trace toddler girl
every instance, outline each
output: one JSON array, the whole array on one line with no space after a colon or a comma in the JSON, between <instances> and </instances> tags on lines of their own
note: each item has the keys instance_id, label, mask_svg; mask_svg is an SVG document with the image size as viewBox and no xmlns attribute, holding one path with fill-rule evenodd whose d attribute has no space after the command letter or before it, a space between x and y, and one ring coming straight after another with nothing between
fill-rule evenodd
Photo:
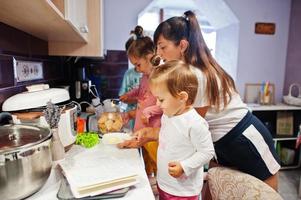
<instances>
[{"instance_id":1,"label":"toddler girl","mask_svg":"<svg viewBox=\"0 0 301 200\"><path fill-rule=\"evenodd\" d=\"M191 69L191 66L181 61L169 61L153 70L150 76L150 88L153 94L157 99L157 104L163 111L163 115L161 119L161 128L159 134L159 143L157 157L157 181L160 200L171 199L187 199L192 200L197 199L201 191L203 183L203 165L207 163L214 155L214 149L207 122L201 117L193 107L194 100L196 96L198 87L198 82L197 78Z\"/></svg>"}]
</instances>

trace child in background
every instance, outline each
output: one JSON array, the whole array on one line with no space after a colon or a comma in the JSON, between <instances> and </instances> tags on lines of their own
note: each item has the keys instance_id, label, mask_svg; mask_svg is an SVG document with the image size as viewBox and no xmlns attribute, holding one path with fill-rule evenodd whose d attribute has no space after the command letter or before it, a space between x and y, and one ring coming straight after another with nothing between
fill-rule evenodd
<instances>
[{"instance_id":1,"label":"child in background","mask_svg":"<svg viewBox=\"0 0 301 200\"><path fill-rule=\"evenodd\" d=\"M196 96L198 87L198 81L190 66L181 61L169 61L153 70L150 76L150 88L152 92L157 99L157 103L163 111L163 115L161 119L161 128L159 134L159 141L157 165L157 179L159 195L159 200L178 199L187 199L192 200L197 199L201 191L203 183L203 165L209 162L214 155L214 148L207 122L199 115L193 107L194 100Z\"/></svg>"},{"instance_id":2,"label":"child in background","mask_svg":"<svg viewBox=\"0 0 301 200\"><path fill-rule=\"evenodd\" d=\"M140 80L142 76L142 74L138 72L137 71L134 67L131 67L124 73L122 83L119 92L119 96L120 96L130 91L135 88L139 87ZM131 110L135 110L137 105L137 102L135 102L126 104L125 109L124 111L127 112ZM134 119L132 119L128 122L131 129L135 128L134 127L135 122ZM132 39L132 37L131 37L126 44L128 44ZM126 45L126 50L128 50L128 45Z\"/></svg>"},{"instance_id":3,"label":"child in background","mask_svg":"<svg viewBox=\"0 0 301 200\"><path fill-rule=\"evenodd\" d=\"M134 117L132 112L130 111L123 115L123 119L126 121L131 118L135 117L134 132L142 128L149 127L153 127L160 128L160 119L162 114L162 110L156 105L156 98L152 94L149 88L148 78L151 71L153 67L152 60L156 65L160 61L155 55L155 46L152 40L148 37L143 35L143 30L141 26L137 26L134 32L135 36L131 42L128 48L127 52L130 62L133 64L137 71L142 73L143 75L141 79L139 87L132 90L119 97L121 101L126 103L133 102L135 99L137 102L137 108ZM155 140L155 142L149 142L143 145L144 158L146 167L147 174L150 175L153 173L156 173L156 166L157 148L158 144ZM125 141L117 146L121 148L126 147L137 147L133 140L129 141Z\"/></svg>"}]
</instances>

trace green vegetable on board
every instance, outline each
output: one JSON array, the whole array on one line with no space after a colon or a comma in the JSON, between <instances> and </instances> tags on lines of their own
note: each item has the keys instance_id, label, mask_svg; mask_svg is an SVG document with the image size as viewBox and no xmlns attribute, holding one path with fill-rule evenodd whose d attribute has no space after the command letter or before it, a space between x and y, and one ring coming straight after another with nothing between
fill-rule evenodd
<instances>
[{"instance_id":1,"label":"green vegetable on board","mask_svg":"<svg viewBox=\"0 0 301 200\"><path fill-rule=\"evenodd\" d=\"M93 132L84 132L86 133L79 134L77 135L75 143L76 144L86 147L86 148L90 148L94 146L99 143L99 138L97 133Z\"/></svg>"}]
</instances>

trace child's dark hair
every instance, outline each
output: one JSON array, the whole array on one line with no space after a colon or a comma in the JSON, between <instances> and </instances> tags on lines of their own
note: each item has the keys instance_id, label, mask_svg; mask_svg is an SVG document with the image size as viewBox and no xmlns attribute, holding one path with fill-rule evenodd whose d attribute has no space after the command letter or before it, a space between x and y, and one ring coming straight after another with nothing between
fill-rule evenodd
<instances>
[{"instance_id":1,"label":"child's dark hair","mask_svg":"<svg viewBox=\"0 0 301 200\"><path fill-rule=\"evenodd\" d=\"M149 77L151 87L152 86L156 86L156 85L160 86L163 84L165 84L168 90L172 96L177 97L178 97L179 93L183 91L187 93L188 95L187 105L191 105L193 104L197 94L198 86L198 82L197 78L195 74L191 69L192 67L188 64L184 63L183 61L177 60L172 60L174 61L169 61L161 65L154 68L151 73Z\"/></svg>"},{"instance_id":2,"label":"child's dark hair","mask_svg":"<svg viewBox=\"0 0 301 200\"><path fill-rule=\"evenodd\" d=\"M231 93L236 90L234 82L230 75L225 71L222 68L216 61L211 54L209 49L206 44L202 35L197 19L195 15L192 11L186 11L183 16L179 17L173 17L163 22L159 25L155 31L154 36L154 41L156 45L161 35L166 39L172 41L175 45L179 45L180 41L184 39L188 41L189 45L184 54L184 58L187 63L192 65L200 69L206 76L207 81L206 88L206 96L210 104L219 110L220 106L222 103L226 106L230 100L226 97L232 97ZM219 84L216 78L217 77L220 79L221 83L222 92L219 91Z\"/></svg>"},{"instance_id":3,"label":"child's dark hair","mask_svg":"<svg viewBox=\"0 0 301 200\"><path fill-rule=\"evenodd\" d=\"M151 61L152 65L156 66L159 65L160 61L160 57L156 55L155 54L155 45L151 38L143 35L143 28L140 26L136 26L134 30L132 31L131 32L131 36L132 35L128 40L125 45L126 50L128 55L140 58L145 58L148 54L152 54L154 55L151 59Z\"/></svg>"},{"instance_id":4,"label":"child's dark hair","mask_svg":"<svg viewBox=\"0 0 301 200\"><path fill-rule=\"evenodd\" d=\"M125 48L127 52L129 48L133 41L139 38L143 37L143 28L141 26L137 25L134 30L130 31L131 36L130 37L125 44Z\"/></svg>"}]
</instances>

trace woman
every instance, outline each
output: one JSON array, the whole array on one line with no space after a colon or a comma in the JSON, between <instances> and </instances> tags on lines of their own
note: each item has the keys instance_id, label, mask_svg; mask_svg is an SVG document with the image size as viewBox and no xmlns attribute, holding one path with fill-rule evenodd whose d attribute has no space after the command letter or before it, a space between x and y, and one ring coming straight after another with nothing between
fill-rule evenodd
<instances>
[{"instance_id":1,"label":"woman","mask_svg":"<svg viewBox=\"0 0 301 200\"><path fill-rule=\"evenodd\" d=\"M248 110L247 106L242 101L237 91L233 80L221 67L212 56L203 38L198 22L194 13L188 10L182 17L173 17L161 23L157 28L154 34L154 41L157 46L157 53L166 61L177 59L182 60L195 67L194 71L198 78L199 86L197 95L194 106L201 115L205 118L209 125L209 129L212 135L218 163L225 166L233 167L239 170L252 175L262 180L276 190L278 181L277 174L280 168L279 159L274 148L273 141L271 135L264 125L254 116ZM157 139L158 129L144 129L136 133L139 141L144 142Z\"/></svg>"}]
</instances>

